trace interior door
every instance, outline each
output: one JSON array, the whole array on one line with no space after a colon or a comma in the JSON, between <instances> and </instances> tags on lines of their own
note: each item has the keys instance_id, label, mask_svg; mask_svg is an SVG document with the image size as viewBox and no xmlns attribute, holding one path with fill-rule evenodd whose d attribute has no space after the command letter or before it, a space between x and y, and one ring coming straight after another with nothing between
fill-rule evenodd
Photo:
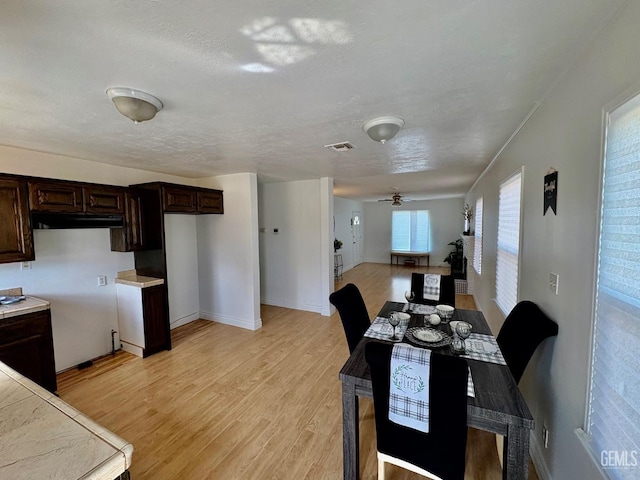
<instances>
[{"instance_id":1,"label":"interior door","mask_svg":"<svg viewBox=\"0 0 640 480\"><path fill-rule=\"evenodd\" d=\"M362 217L360 211L353 211L351 220L352 242L352 257L354 262L354 266L361 264L363 261L362 234L361 225Z\"/></svg>"}]
</instances>

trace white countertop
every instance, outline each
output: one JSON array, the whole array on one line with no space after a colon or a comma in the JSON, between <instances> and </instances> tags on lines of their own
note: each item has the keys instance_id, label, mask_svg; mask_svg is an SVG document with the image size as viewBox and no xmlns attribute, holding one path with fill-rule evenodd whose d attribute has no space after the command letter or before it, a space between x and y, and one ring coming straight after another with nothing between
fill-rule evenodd
<instances>
[{"instance_id":1,"label":"white countertop","mask_svg":"<svg viewBox=\"0 0 640 480\"><path fill-rule=\"evenodd\" d=\"M135 270L127 270L129 271L118 272L118 273L114 281L116 284L120 284L132 286L140 288L145 288L153 286L160 285L164 284L164 279L146 276L138 275Z\"/></svg>"},{"instance_id":2,"label":"white countertop","mask_svg":"<svg viewBox=\"0 0 640 480\"><path fill-rule=\"evenodd\" d=\"M86 480L113 480L130 468L133 450L132 445L85 416L52 394L0 362L0 478L10 478L15 480L45 478L55 480L81 479Z\"/></svg>"},{"instance_id":3,"label":"white countertop","mask_svg":"<svg viewBox=\"0 0 640 480\"><path fill-rule=\"evenodd\" d=\"M51 304L47 301L39 299L35 297L27 296L26 299L10 305L0 305L0 319L31 313L43 310L48 310Z\"/></svg>"}]
</instances>

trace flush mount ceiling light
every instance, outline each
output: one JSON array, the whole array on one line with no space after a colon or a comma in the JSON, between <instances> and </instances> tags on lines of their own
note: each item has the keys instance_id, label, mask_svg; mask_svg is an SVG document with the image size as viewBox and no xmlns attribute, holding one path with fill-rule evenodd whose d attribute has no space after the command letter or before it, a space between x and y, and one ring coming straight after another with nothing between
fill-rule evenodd
<instances>
[{"instance_id":1,"label":"flush mount ceiling light","mask_svg":"<svg viewBox=\"0 0 640 480\"><path fill-rule=\"evenodd\" d=\"M123 115L127 117L137 124L138 123L152 119L164 106L159 99L147 93L135 89L119 87L109 88L106 93L113 102L117 110Z\"/></svg>"},{"instance_id":2,"label":"flush mount ceiling light","mask_svg":"<svg viewBox=\"0 0 640 480\"><path fill-rule=\"evenodd\" d=\"M368 134L370 138L383 144L387 141L392 139L404 125L405 122L398 117L386 116L374 119L367 122L363 125L363 130Z\"/></svg>"}]
</instances>

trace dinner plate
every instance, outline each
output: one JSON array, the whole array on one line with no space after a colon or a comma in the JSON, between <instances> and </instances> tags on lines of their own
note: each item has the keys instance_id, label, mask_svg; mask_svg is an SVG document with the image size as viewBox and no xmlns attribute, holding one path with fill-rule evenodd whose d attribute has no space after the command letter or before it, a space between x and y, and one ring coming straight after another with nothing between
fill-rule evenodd
<instances>
[{"instance_id":1,"label":"dinner plate","mask_svg":"<svg viewBox=\"0 0 640 480\"><path fill-rule=\"evenodd\" d=\"M410 343L416 346L422 347L435 348L445 346L451 344L451 336L441 331L425 327L410 327L405 333L405 339ZM426 334L416 333L424 330L428 330L434 334ZM421 336L428 340L421 340L417 335ZM438 340L434 340L437 335Z\"/></svg>"},{"instance_id":2,"label":"dinner plate","mask_svg":"<svg viewBox=\"0 0 640 480\"><path fill-rule=\"evenodd\" d=\"M424 342L430 343L434 343L442 340L443 336L442 332L428 328L423 328L421 329L417 329L412 332L414 337Z\"/></svg>"}]
</instances>

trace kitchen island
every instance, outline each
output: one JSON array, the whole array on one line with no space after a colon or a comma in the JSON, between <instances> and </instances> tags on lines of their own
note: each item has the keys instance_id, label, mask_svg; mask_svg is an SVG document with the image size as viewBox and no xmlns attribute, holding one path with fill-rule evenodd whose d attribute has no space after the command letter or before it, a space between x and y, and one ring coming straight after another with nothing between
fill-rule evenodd
<instances>
[{"instance_id":1,"label":"kitchen island","mask_svg":"<svg viewBox=\"0 0 640 480\"><path fill-rule=\"evenodd\" d=\"M15 480L41 478L67 480L75 479L100 480L128 479L133 450L133 446L87 417L51 393L0 362L0 477Z\"/></svg>"}]
</instances>

